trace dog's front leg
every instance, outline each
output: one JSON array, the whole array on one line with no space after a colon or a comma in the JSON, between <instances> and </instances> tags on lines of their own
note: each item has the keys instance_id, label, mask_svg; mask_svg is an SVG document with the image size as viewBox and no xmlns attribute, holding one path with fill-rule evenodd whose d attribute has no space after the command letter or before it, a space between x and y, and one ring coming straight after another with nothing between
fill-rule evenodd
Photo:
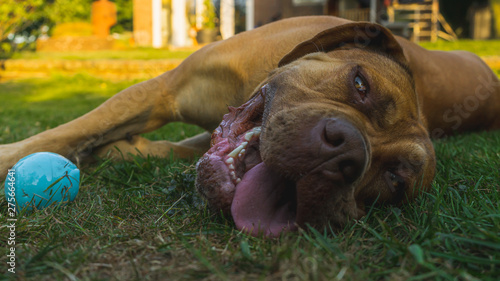
<instances>
[{"instance_id":1,"label":"dog's front leg","mask_svg":"<svg viewBox=\"0 0 500 281\"><path fill-rule=\"evenodd\" d=\"M78 161L93 153L98 148L120 140L132 140L135 135L154 130L169 122L178 120L175 96L167 91L162 76L134 85L120 92L92 111L74 120L21 141L10 144L0 145L0 180L3 180L8 169L14 165L21 158L35 152L46 151L57 153L73 160Z\"/></svg>"},{"instance_id":2,"label":"dog's front leg","mask_svg":"<svg viewBox=\"0 0 500 281\"><path fill-rule=\"evenodd\" d=\"M179 142L172 142L163 140L157 141L152 141L137 135L125 140L119 140L100 147L96 149L95 154L96 155L102 158L106 158L131 160L131 155L137 155L161 157L169 157L172 152L175 158L192 159L196 156L200 156L208 150L210 146L211 134L206 132Z\"/></svg>"}]
</instances>

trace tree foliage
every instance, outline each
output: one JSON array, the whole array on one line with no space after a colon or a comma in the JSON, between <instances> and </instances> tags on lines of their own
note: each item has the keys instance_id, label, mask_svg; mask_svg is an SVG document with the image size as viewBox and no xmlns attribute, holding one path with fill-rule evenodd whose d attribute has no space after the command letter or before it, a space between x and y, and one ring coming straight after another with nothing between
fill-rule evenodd
<instances>
[{"instance_id":1,"label":"tree foliage","mask_svg":"<svg viewBox=\"0 0 500 281\"><path fill-rule=\"evenodd\" d=\"M8 38L9 34L16 34L30 27L35 22L40 19L40 9L43 5L43 0L2 0L0 3L0 42L4 41Z\"/></svg>"},{"instance_id":2,"label":"tree foliage","mask_svg":"<svg viewBox=\"0 0 500 281\"><path fill-rule=\"evenodd\" d=\"M132 31L133 27L133 1L131 0L111 0L111 1L116 3L117 11L117 23L111 28L111 32L121 33L125 31Z\"/></svg>"},{"instance_id":3,"label":"tree foliage","mask_svg":"<svg viewBox=\"0 0 500 281\"><path fill-rule=\"evenodd\" d=\"M32 43L41 33L41 27L44 26L51 28L59 24L73 22L90 22L91 18L91 9L93 0L0 0L0 57L4 57L15 49L24 45L25 47ZM112 27L112 32L132 31L132 0L109 0L116 3L118 21L116 25ZM16 37L21 38L22 44L14 44Z\"/></svg>"},{"instance_id":4,"label":"tree foliage","mask_svg":"<svg viewBox=\"0 0 500 281\"><path fill-rule=\"evenodd\" d=\"M51 1L46 1L42 11L45 18L47 18L50 23L55 24L71 22L86 22L90 21L91 11L91 7L93 0L49 0Z\"/></svg>"},{"instance_id":5,"label":"tree foliage","mask_svg":"<svg viewBox=\"0 0 500 281\"><path fill-rule=\"evenodd\" d=\"M57 24L61 23L77 21L90 21L90 12L92 0L8 0L0 0L0 43L14 40L17 35L26 38L35 37L40 34L40 26L45 25L51 27ZM32 40L23 40L27 42Z\"/></svg>"}]
</instances>

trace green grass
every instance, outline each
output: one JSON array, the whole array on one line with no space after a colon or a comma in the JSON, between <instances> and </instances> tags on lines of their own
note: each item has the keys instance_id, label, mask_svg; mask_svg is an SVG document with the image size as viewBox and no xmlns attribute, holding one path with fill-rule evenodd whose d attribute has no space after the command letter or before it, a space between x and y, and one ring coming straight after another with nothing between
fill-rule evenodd
<instances>
[{"instance_id":1,"label":"green grass","mask_svg":"<svg viewBox=\"0 0 500 281\"><path fill-rule=\"evenodd\" d=\"M136 49L116 50L90 51L80 52L36 52L28 51L15 53L12 58L15 59L59 59L80 60L103 59L140 59L144 60L157 59L184 59L192 53L195 49L188 49L172 50L148 48L134 48ZM452 42L440 40L436 43L426 42L421 42L420 45L428 49L435 50L464 50L473 52L480 56L500 56L500 40L486 40L482 41L466 40L460 40Z\"/></svg>"},{"instance_id":2,"label":"green grass","mask_svg":"<svg viewBox=\"0 0 500 281\"><path fill-rule=\"evenodd\" d=\"M427 42L421 42L420 45L425 48L432 50L442 50L446 51L455 50L463 50L472 52L480 56L500 56L500 40L485 40L481 41L469 40L460 40L451 42L447 41L440 40L435 43Z\"/></svg>"},{"instance_id":3,"label":"green grass","mask_svg":"<svg viewBox=\"0 0 500 281\"><path fill-rule=\"evenodd\" d=\"M12 59L59 59L80 60L103 59L135 59L139 60L162 59L184 59L192 53L196 49L188 49L172 50L148 48L133 48L135 49L119 50L86 51L84 52L38 52L28 51L16 53L12 56Z\"/></svg>"},{"instance_id":4,"label":"green grass","mask_svg":"<svg viewBox=\"0 0 500 281\"><path fill-rule=\"evenodd\" d=\"M0 143L9 143L19 140L69 121L86 113L123 89L139 82L141 80L109 81L100 79L84 74L79 74L72 76L54 75L47 79L35 79L8 81L0 84L0 115L3 121L0 127ZM203 131L197 127L184 124L170 124L156 131L145 135L151 139L169 139L173 141L179 141L187 135L193 135Z\"/></svg>"},{"instance_id":5,"label":"green grass","mask_svg":"<svg viewBox=\"0 0 500 281\"><path fill-rule=\"evenodd\" d=\"M20 214L16 227L16 247L17 267L15 276L7 272L6 257L9 248L4 244L9 234L7 227L0 227L0 280L8 278L23 280L325 280L497 280L500 274L500 131L456 136L434 142L438 160L436 177L432 190L404 207L374 206L364 219L351 223L335 234L311 231L288 234L273 240L255 238L235 231L232 222L209 210L194 190L195 171L194 162L152 158L137 158L131 162L114 163L105 161L85 169L82 175L80 191L74 203L58 209L50 208L30 214ZM68 121L90 110L118 91L139 81L113 82L82 75L11 81L0 83L0 144L16 141ZM200 132L199 128L182 124L172 124L148 135L149 138L174 140ZM3 194L0 198L0 209L7 210L7 204ZM4 223L6 211L1 211L0 215Z\"/></svg>"}]
</instances>

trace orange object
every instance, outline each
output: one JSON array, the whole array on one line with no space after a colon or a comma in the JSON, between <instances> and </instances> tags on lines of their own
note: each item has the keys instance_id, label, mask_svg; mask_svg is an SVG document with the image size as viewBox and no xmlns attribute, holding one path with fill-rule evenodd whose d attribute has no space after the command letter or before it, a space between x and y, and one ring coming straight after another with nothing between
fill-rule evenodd
<instances>
[{"instance_id":1,"label":"orange object","mask_svg":"<svg viewBox=\"0 0 500 281\"><path fill-rule=\"evenodd\" d=\"M93 35L102 38L108 38L109 34L110 27L114 25L117 21L116 10L116 4L108 1L109 0L98 0L100 1L93 2L91 12L91 20L93 28Z\"/></svg>"}]
</instances>

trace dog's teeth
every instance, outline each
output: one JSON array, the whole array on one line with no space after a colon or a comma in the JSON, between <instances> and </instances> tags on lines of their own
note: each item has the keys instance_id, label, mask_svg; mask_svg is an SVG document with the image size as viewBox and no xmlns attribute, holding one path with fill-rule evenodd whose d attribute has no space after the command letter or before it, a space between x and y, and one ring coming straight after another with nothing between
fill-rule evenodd
<instances>
[{"instance_id":1,"label":"dog's teeth","mask_svg":"<svg viewBox=\"0 0 500 281\"><path fill-rule=\"evenodd\" d=\"M225 163L230 164L234 163L234 158L230 157L227 159L226 159Z\"/></svg>"},{"instance_id":2,"label":"dog's teeth","mask_svg":"<svg viewBox=\"0 0 500 281\"><path fill-rule=\"evenodd\" d=\"M254 135L258 137L258 135L259 137L261 132L261 128L260 126L258 127L254 127L252 131L254 132Z\"/></svg>"},{"instance_id":3,"label":"dog's teeth","mask_svg":"<svg viewBox=\"0 0 500 281\"><path fill-rule=\"evenodd\" d=\"M230 170L234 170L234 165L232 164L230 164L229 167Z\"/></svg>"},{"instance_id":4,"label":"dog's teeth","mask_svg":"<svg viewBox=\"0 0 500 281\"><path fill-rule=\"evenodd\" d=\"M236 181L236 183L240 183L241 182L241 178L237 178Z\"/></svg>"},{"instance_id":5,"label":"dog's teeth","mask_svg":"<svg viewBox=\"0 0 500 281\"><path fill-rule=\"evenodd\" d=\"M243 152L244 150L244 149L248 144L248 142L243 142L230 153L227 155L230 157L234 157L240 154L242 150Z\"/></svg>"},{"instance_id":6,"label":"dog's teeth","mask_svg":"<svg viewBox=\"0 0 500 281\"><path fill-rule=\"evenodd\" d=\"M242 158L244 155L246 151L245 149L242 149L240 153L238 155L239 158Z\"/></svg>"},{"instance_id":7,"label":"dog's teeth","mask_svg":"<svg viewBox=\"0 0 500 281\"><path fill-rule=\"evenodd\" d=\"M244 138L246 141L250 141L252 138L254 134L254 133L255 132L251 131L247 133L246 133Z\"/></svg>"},{"instance_id":8,"label":"dog's teeth","mask_svg":"<svg viewBox=\"0 0 500 281\"><path fill-rule=\"evenodd\" d=\"M230 153L229 152L228 156L233 157L237 156L240 150L238 146L237 148Z\"/></svg>"},{"instance_id":9,"label":"dog's teeth","mask_svg":"<svg viewBox=\"0 0 500 281\"><path fill-rule=\"evenodd\" d=\"M230 157L234 157L238 156L238 155L244 147L241 145L237 147L232 151L232 152L227 155Z\"/></svg>"},{"instance_id":10,"label":"dog's teeth","mask_svg":"<svg viewBox=\"0 0 500 281\"><path fill-rule=\"evenodd\" d=\"M233 170L230 174L233 179L236 180L236 176L234 171Z\"/></svg>"}]
</instances>

